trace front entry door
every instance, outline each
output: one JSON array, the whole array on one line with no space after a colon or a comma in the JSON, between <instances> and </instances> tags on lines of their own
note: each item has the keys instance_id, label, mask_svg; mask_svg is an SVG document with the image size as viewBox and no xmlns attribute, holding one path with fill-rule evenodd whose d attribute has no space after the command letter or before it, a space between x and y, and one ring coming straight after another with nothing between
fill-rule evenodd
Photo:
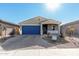
<instances>
[{"instance_id":1,"label":"front entry door","mask_svg":"<svg viewBox=\"0 0 79 59\"><path fill-rule=\"evenodd\" d=\"M47 25L43 25L43 34L47 34Z\"/></svg>"}]
</instances>

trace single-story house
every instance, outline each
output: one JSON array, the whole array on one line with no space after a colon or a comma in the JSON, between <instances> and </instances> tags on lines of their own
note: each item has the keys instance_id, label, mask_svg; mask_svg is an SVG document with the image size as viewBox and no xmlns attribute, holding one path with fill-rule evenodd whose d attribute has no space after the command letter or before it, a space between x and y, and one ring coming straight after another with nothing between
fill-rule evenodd
<instances>
[{"instance_id":1,"label":"single-story house","mask_svg":"<svg viewBox=\"0 0 79 59\"><path fill-rule=\"evenodd\" d=\"M68 35L66 34L70 32L67 32L71 29L73 32L72 36L73 35L79 35L79 20L71 22L61 25L61 32L63 36Z\"/></svg>"},{"instance_id":2,"label":"single-story house","mask_svg":"<svg viewBox=\"0 0 79 59\"><path fill-rule=\"evenodd\" d=\"M0 37L3 36L4 37L12 35L13 33L16 35L20 34L19 33L19 27L20 29L19 25L18 25L8 22L1 20L0 21ZM16 33L14 33L14 32L15 32Z\"/></svg>"},{"instance_id":3,"label":"single-story house","mask_svg":"<svg viewBox=\"0 0 79 59\"><path fill-rule=\"evenodd\" d=\"M60 33L60 26L61 22L51 19L46 18L39 16L32 18L21 22L19 23L21 31L21 34L24 35L40 35L47 34L48 31L51 30L49 31L53 30L53 32L59 31L58 32L59 35Z\"/></svg>"}]
</instances>

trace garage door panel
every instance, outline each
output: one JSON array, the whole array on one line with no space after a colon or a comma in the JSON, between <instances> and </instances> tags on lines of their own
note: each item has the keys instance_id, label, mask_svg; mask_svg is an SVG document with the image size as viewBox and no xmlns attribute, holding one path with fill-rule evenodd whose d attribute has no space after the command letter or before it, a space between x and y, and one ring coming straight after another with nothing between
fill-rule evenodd
<instances>
[{"instance_id":1,"label":"garage door panel","mask_svg":"<svg viewBox=\"0 0 79 59\"><path fill-rule=\"evenodd\" d=\"M22 29L22 34L40 34L40 26L23 26Z\"/></svg>"}]
</instances>

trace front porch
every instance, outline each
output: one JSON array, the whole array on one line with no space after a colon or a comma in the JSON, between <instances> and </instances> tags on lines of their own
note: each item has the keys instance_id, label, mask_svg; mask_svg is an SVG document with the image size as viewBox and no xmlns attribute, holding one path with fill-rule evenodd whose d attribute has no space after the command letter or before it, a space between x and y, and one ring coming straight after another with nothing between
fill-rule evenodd
<instances>
[{"instance_id":1,"label":"front porch","mask_svg":"<svg viewBox=\"0 0 79 59\"><path fill-rule=\"evenodd\" d=\"M42 24L42 38L50 38L51 40L55 40L55 41L59 38L60 32L60 28L58 24Z\"/></svg>"},{"instance_id":2,"label":"front porch","mask_svg":"<svg viewBox=\"0 0 79 59\"><path fill-rule=\"evenodd\" d=\"M47 20L41 23L41 35L52 33L55 34L60 35L60 24L62 23L52 20L54 21L50 20Z\"/></svg>"},{"instance_id":3,"label":"front porch","mask_svg":"<svg viewBox=\"0 0 79 59\"><path fill-rule=\"evenodd\" d=\"M48 34L49 32L58 33L59 33L59 25L57 24L42 24L42 34Z\"/></svg>"},{"instance_id":4,"label":"front porch","mask_svg":"<svg viewBox=\"0 0 79 59\"><path fill-rule=\"evenodd\" d=\"M41 25L41 34L43 38L48 37L52 40L56 41L58 38L60 34L60 25L59 27L60 23L56 22L55 22L48 20L49 21L42 22Z\"/></svg>"}]
</instances>

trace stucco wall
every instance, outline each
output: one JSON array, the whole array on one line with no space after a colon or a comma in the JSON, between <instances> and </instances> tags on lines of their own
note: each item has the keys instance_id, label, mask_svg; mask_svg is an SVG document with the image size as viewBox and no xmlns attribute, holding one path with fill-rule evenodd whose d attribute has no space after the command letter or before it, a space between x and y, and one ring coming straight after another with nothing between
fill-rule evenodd
<instances>
[{"instance_id":1,"label":"stucco wall","mask_svg":"<svg viewBox=\"0 0 79 59\"><path fill-rule=\"evenodd\" d=\"M0 26L1 24L0 29L0 33L3 37L8 36L10 36L10 34L13 30L14 29L16 31L17 26L12 25L4 23L1 23L0 21ZM15 36L17 34L16 32ZM19 27L18 28L19 30Z\"/></svg>"},{"instance_id":2,"label":"stucco wall","mask_svg":"<svg viewBox=\"0 0 79 59\"><path fill-rule=\"evenodd\" d=\"M61 33L64 35L66 35L66 29L67 31L69 26L74 26L72 27L76 30L75 31L74 30L75 34L79 35L79 23L74 23L76 24L72 24L62 25L61 28Z\"/></svg>"}]
</instances>

